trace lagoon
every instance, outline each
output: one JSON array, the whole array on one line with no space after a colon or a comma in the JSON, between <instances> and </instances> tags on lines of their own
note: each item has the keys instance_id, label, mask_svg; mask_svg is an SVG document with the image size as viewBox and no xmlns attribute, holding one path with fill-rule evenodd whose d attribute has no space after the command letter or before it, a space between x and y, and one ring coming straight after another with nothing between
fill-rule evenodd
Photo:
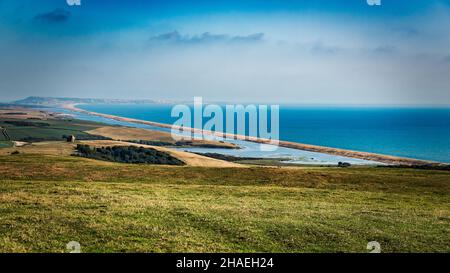
<instances>
[{"instance_id":1,"label":"lagoon","mask_svg":"<svg viewBox=\"0 0 450 273\"><path fill-rule=\"evenodd\" d=\"M288 105L280 105L280 139L288 141L360 151L450 163L450 108L416 108L394 107L311 107ZM170 116L172 105L164 104L120 104L116 105L108 104L92 104L88 105L78 105L79 108L89 111L157 122L171 124L178 119Z\"/></svg>"}]
</instances>

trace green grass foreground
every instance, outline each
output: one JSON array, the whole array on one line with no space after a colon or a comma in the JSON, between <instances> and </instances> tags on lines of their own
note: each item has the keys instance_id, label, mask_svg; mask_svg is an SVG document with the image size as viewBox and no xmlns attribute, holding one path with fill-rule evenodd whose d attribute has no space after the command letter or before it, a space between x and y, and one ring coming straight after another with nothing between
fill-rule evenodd
<instances>
[{"instance_id":1,"label":"green grass foreground","mask_svg":"<svg viewBox=\"0 0 450 273\"><path fill-rule=\"evenodd\" d=\"M65 252L68 241L79 241L83 252L367 252L366 246L369 241L379 241L383 252L450 252L450 171L376 168L301 168L296 169L256 167L239 169L222 169L119 164L72 157L22 155L0 156L0 252Z\"/></svg>"}]
</instances>

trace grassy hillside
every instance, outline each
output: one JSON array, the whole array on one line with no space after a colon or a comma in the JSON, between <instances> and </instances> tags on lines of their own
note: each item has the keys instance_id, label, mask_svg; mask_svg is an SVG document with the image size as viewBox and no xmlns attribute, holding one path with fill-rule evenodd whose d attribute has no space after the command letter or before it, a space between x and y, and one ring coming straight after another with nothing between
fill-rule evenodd
<instances>
[{"instance_id":1,"label":"grassy hillside","mask_svg":"<svg viewBox=\"0 0 450 273\"><path fill-rule=\"evenodd\" d=\"M379 241L384 252L450 252L450 172L406 169L368 168L241 168L205 168L133 165L105 162L73 157L21 155L0 156L0 252L34 252L38 251L63 252L67 243L74 240L80 242L84 252L175 252L186 251L227 252L231 251L254 252L366 252L367 241Z\"/></svg>"}]
</instances>

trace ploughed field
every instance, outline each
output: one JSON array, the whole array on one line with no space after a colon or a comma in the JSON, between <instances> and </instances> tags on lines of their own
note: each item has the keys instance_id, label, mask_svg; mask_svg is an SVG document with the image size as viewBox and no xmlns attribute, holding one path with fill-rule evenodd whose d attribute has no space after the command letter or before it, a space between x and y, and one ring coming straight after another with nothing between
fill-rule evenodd
<instances>
[{"instance_id":1,"label":"ploughed field","mask_svg":"<svg viewBox=\"0 0 450 273\"><path fill-rule=\"evenodd\" d=\"M450 252L450 171L366 167L344 168L251 167L243 168L224 168L123 164L63 155L20 154L0 156L0 252L65 252L67 242L74 241L81 243L81 252L317 252L367 252L366 246L369 241L380 242L382 252Z\"/></svg>"}]
</instances>

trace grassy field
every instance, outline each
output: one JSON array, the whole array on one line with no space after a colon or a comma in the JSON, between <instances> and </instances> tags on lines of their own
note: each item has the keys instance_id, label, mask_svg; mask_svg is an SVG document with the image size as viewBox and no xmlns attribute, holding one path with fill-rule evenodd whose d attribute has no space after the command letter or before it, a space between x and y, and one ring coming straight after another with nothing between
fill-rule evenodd
<instances>
[{"instance_id":1,"label":"grassy field","mask_svg":"<svg viewBox=\"0 0 450 273\"><path fill-rule=\"evenodd\" d=\"M180 167L119 164L66 156L18 155L0 156L0 252L64 252L68 241L79 241L83 252L321 252L366 252L367 242L374 240L380 242L383 252L450 252L450 172L406 169L370 168L269 168L265 167L233 168Z\"/></svg>"},{"instance_id":2,"label":"grassy field","mask_svg":"<svg viewBox=\"0 0 450 273\"><path fill-rule=\"evenodd\" d=\"M48 124L50 126L18 126L7 122L16 122L22 120L14 119L8 119L2 118L0 121L0 127L6 128L8 134L11 139L18 141L30 139L49 140L61 140L63 135L77 135L88 136L90 135L84 131L92 130L104 125L98 123L92 122L68 119L60 120L56 119L40 120L26 120L26 122L35 123L37 124L42 123ZM0 141L4 141L6 137L0 133Z\"/></svg>"}]
</instances>

